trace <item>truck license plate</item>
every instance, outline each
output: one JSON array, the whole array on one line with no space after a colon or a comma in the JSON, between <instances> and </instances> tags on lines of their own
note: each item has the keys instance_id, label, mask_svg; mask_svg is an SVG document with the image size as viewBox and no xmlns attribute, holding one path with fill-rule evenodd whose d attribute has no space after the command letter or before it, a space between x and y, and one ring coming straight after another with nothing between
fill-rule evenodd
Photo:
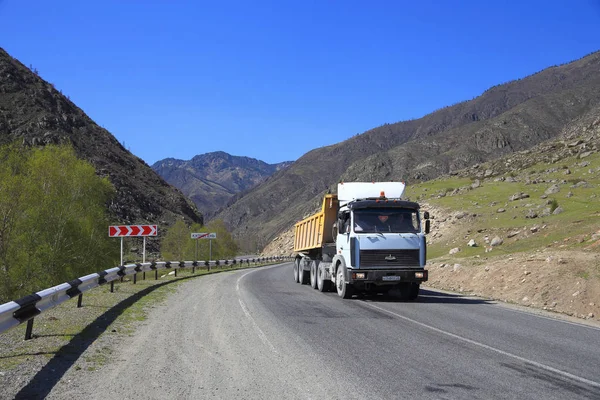
<instances>
[{"instance_id":1,"label":"truck license plate","mask_svg":"<svg viewBox=\"0 0 600 400\"><path fill-rule=\"evenodd\" d=\"M387 281L396 281L401 280L401 277L399 276L384 276L383 275L382 280Z\"/></svg>"}]
</instances>

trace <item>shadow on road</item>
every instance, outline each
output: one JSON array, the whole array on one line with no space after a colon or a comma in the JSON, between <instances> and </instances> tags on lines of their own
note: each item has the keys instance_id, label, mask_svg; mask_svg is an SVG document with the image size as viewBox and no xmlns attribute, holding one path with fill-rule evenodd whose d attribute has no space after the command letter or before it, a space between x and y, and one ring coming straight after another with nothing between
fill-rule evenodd
<instances>
[{"instance_id":1,"label":"shadow on road","mask_svg":"<svg viewBox=\"0 0 600 400\"><path fill-rule=\"evenodd\" d=\"M403 299L398 295L393 293L388 295L378 295L364 296L365 300L380 302L396 302L419 303L456 304L492 304L492 301L483 299L465 296L434 291L433 290L421 289L418 298L413 301Z\"/></svg>"},{"instance_id":2,"label":"shadow on road","mask_svg":"<svg viewBox=\"0 0 600 400\"><path fill-rule=\"evenodd\" d=\"M439 303L462 304L491 304L492 301L484 299L472 297L461 295L439 292L431 290L421 289L420 294L417 300L418 302L427 303Z\"/></svg>"},{"instance_id":3,"label":"shadow on road","mask_svg":"<svg viewBox=\"0 0 600 400\"><path fill-rule=\"evenodd\" d=\"M101 315L56 352L53 358L30 380L28 384L19 391L14 399L42 399L46 398L53 388L62 378L67 371L79 358L94 341L129 307L149 293L165 285L200 276L203 275L194 275L187 277L182 277L178 279L159 283L134 294L117 304Z\"/></svg>"}]
</instances>

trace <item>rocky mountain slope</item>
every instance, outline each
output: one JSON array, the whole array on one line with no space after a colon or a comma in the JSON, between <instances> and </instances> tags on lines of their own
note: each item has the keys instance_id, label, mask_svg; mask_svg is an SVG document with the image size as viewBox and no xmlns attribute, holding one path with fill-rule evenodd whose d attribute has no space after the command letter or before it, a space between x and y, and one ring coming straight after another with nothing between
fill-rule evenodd
<instances>
[{"instance_id":1,"label":"rocky mountain slope","mask_svg":"<svg viewBox=\"0 0 600 400\"><path fill-rule=\"evenodd\" d=\"M202 222L202 215L198 213L196 207L175 188L168 184L143 161L126 150L112 134L92 121L87 115L51 85L0 48L0 144L17 141L25 145L38 146L49 144L68 143L72 144L78 156L91 162L100 176L108 176L115 187L118 194L109 207L116 220L122 223L139 223L148 222L162 224L168 224L181 217L188 221Z\"/></svg>"},{"instance_id":2,"label":"rocky mountain slope","mask_svg":"<svg viewBox=\"0 0 600 400\"><path fill-rule=\"evenodd\" d=\"M275 174L266 182L242 196L234 197L229 206L218 215L232 228L242 243L251 237L263 245L317 207L322 194L341 180L404 180L410 183L431 178L518 151L525 150L541 142L557 136L565 126L591 110L600 103L600 53L594 53L579 60L560 66L552 67L525 78L493 87L475 99L444 108L418 119L380 126L338 144L317 149L306 154L288 168Z\"/></svg>"},{"instance_id":3,"label":"rocky mountain slope","mask_svg":"<svg viewBox=\"0 0 600 400\"><path fill-rule=\"evenodd\" d=\"M161 160L152 165L152 169L170 184L181 190L183 194L192 200L203 214L208 218L225 205L234 195L246 191L263 182L274 173L289 166L293 162L285 162L274 164L268 164L262 161L247 157L233 156L224 152L212 152L195 156L190 160L184 160L169 158Z\"/></svg>"}]
</instances>

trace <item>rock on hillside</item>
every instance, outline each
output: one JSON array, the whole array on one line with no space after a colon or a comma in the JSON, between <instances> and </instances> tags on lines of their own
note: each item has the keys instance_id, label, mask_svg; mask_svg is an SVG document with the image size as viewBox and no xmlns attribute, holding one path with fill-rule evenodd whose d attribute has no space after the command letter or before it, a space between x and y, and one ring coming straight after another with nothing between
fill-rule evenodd
<instances>
[{"instance_id":1,"label":"rock on hillside","mask_svg":"<svg viewBox=\"0 0 600 400\"><path fill-rule=\"evenodd\" d=\"M528 77L491 88L475 99L444 108L418 119L380 126L340 143L314 150L306 154L288 168L275 174L264 183L244 195L234 197L229 206L218 214L233 230L236 236L251 245L253 240L264 245L307 213L317 208L323 193L341 180L404 180L409 181L424 180L518 151L526 150L535 145L559 135L564 127L600 104L600 53L595 53L574 62L550 68Z\"/></svg>"},{"instance_id":2,"label":"rock on hillside","mask_svg":"<svg viewBox=\"0 0 600 400\"><path fill-rule=\"evenodd\" d=\"M247 157L233 156L224 152L213 152L195 156L191 160L187 161L171 158L161 160L152 165L153 169L169 183L181 190L185 195L193 201L201 212L208 218L225 205L234 195L247 190L263 182L274 173L289 166L293 162L285 162L274 164L268 164L262 161Z\"/></svg>"},{"instance_id":3,"label":"rock on hillside","mask_svg":"<svg viewBox=\"0 0 600 400\"><path fill-rule=\"evenodd\" d=\"M189 221L202 222L202 217L191 202L183 196L181 192L168 184L153 171L144 161L127 151L113 135L90 119L87 115L66 97L48 83L0 48L0 145L15 141L32 146L63 143L72 143L78 156L91 162L100 176L108 176L118 192L109 208L117 220L123 223L134 223L149 222L167 224L182 217Z\"/></svg>"}]
</instances>

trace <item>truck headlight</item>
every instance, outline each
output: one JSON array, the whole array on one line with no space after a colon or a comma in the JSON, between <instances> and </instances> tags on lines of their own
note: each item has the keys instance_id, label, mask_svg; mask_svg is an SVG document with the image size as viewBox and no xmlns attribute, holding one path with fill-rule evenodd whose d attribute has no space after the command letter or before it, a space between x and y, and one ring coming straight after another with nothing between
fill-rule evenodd
<instances>
[{"instance_id":1,"label":"truck headlight","mask_svg":"<svg viewBox=\"0 0 600 400\"><path fill-rule=\"evenodd\" d=\"M366 279L366 273L364 272L353 272L352 275L352 277L354 280L359 279Z\"/></svg>"},{"instance_id":2,"label":"truck headlight","mask_svg":"<svg viewBox=\"0 0 600 400\"><path fill-rule=\"evenodd\" d=\"M415 278L422 279L424 277L424 273L422 272L415 272Z\"/></svg>"}]
</instances>

